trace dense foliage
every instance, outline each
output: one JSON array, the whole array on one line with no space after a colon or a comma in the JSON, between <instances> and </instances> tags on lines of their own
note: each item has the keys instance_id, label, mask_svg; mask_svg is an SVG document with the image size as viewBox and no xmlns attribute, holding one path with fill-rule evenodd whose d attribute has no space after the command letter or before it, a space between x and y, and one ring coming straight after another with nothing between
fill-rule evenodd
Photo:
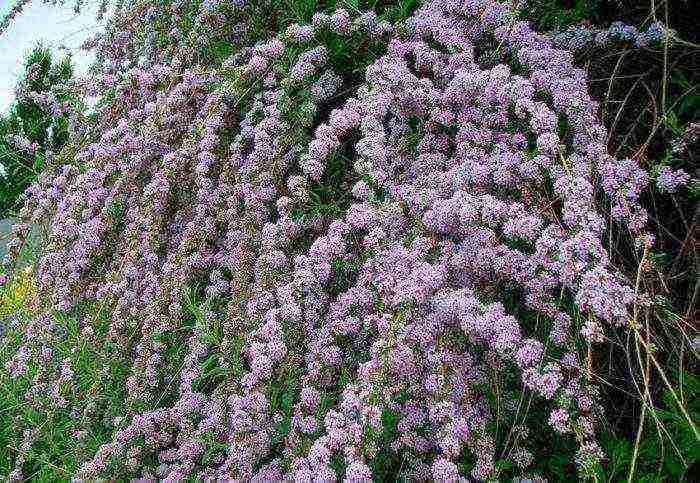
<instances>
[{"instance_id":1,"label":"dense foliage","mask_svg":"<svg viewBox=\"0 0 700 483\"><path fill-rule=\"evenodd\" d=\"M21 257L31 224L43 224L48 234L36 270L36 285L19 277L27 301L3 327L4 380L13 385L2 412L3 440L13 453L0 456L11 478L135 478L225 480L365 481L400 478L446 481L549 477L538 460L556 445L571 466L561 478L595 476L606 456L601 447L600 378L594 352L614 332L623 331L651 353L639 314L653 304L638 282L615 267L608 246L613 235L626 238L640 273L648 269L654 242L640 198L652 179L636 160L613 158L583 71L575 66L572 52L555 49L549 36L536 33L509 3L490 0L431 0L423 2L372 2L365 11L355 2L141 1L117 7L105 34L95 41L100 73L84 82L84 95L99 94L96 115L70 127L71 142L28 191L6 269ZM690 179L685 172L665 167L655 181L662 191L673 191ZM700 438L692 415L681 405L679 423L692 444Z\"/></svg>"}]
</instances>

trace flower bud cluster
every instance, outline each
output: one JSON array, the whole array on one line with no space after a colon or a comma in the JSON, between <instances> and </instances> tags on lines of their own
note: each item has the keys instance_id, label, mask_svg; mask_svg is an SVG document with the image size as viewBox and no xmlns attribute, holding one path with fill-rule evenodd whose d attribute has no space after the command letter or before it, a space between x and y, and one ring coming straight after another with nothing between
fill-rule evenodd
<instances>
[{"instance_id":1,"label":"flower bud cluster","mask_svg":"<svg viewBox=\"0 0 700 483\"><path fill-rule=\"evenodd\" d=\"M676 37L676 33L661 22L656 20L648 26L646 30L642 31L633 26L618 21L613 23L607 28L599 28L582 25L576 25L562 31L551 32L551 40L556 47L576 51L589 48L608 49L615 46L631 46L637 48L659 48L667 42L673 42Z\"/></svg>"}]
</instances>

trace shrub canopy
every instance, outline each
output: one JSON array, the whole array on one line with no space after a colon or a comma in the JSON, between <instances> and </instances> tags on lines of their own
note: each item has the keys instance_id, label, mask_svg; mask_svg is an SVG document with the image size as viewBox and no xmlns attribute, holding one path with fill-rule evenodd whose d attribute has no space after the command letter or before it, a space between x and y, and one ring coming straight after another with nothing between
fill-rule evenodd
<instances>
[{"instance_id":1,"label":"shrub canopy","mask_svg":"<svg viewBox=\"0 0 700 483\"><path fill-rule=\"evenodd\" d=\"M576 447L568 454L582 476L591 473L602 454L596 438L599 414L594 363L587 348L602 341L608 329L634 323L635 288L612 267L605 240L612 225L624 227L642 253L652 245L638 197L649 177L633 160L611 158L583 70L574 67L572 56L529 28L506 3L489 0L431 0L414 10L299 9L296 16L308 22L290 22L277 2L193 1L142 1L116 9L105 34L96 43L100 73L84 84L86 94L100 93L96 117L77 124L60 158L70 162L47 172L29 191L12 252L18 256L29 224L45 221L49 232L36 272L43 305L36 314L8 328L6 339L18 348L5 370L22 385L32 412L66 424L83 450L64 465L80 479L129 477L325 481L343 478L355 482L402 476L443 481L529 476L549 443L530 436L532 430L561 434ZM27 415L16 419L25 426L14 477L38 467L36 452L50 437Z\"/></svg>"}]
</instances>

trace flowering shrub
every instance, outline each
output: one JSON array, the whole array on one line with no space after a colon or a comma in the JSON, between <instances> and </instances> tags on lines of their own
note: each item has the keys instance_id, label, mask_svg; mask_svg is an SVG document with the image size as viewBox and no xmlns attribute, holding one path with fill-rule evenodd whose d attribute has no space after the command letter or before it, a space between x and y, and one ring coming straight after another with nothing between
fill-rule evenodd
<instances>
[{"instance_id":1,"label":"flowering shrub","mask_svg":"<svg viewBox=\"0 0 700 483\"><path fill-rule=\"evenodd\" d=\"M428 0L407 20L393 25L373 13L338 9L314 14L309 24L290 24L279 34L260 39L261 23L277 16L274 3L219 1L141 2L119 9L97 45L104 73L86 84L86 92L101 92L96 120L72 128L74 163L44 174L29 191L7 265L14 264L32 223L47 221L50 227L36 273L44 310L6 331L6 347L16 348L4 366L9 378L26 388L25 399L33 414L61 421L81 448L72 461L76 478L238 479L264 481L370 481L393 471L406 477L442 481L499 478L506 462L514 475L530 475L537 452L528 435L537 423L527 418L529 404L545 406L550 429L576 442L574 460L583 476L604 456L597 441L598 405L593 361L581 350L603 341L607 330L629 324L638 293L612 266L603 237L610 223L625 225L643 251L654 242L644 231L646 213L637 200L650 179L635 161L612 159L582 71L574 67L571 56L518 20L507 4L491 0ZM27 477L33 451L48 437L29 416L15 418L21 436L11 479ZM360 73L348 68L348 57L366 66Z\"/></svg>"},{"instance_id":2,"label":"flowering shrub","mask_svg":"<svg viewBox=\"0 0 700 483\"><path fill-rule=\"evenodd\" d=\"M71 119L76 120L76 111L80 110L80 104L74 91L71 62L69 58L54 63L49 48L37 45L26 58L24 74L15 89L16 96L7 115L0 115L0 216L6 216L9 211L17 206L23 191L37 179L37 175L45 165L55 163L57 154L69 140L69 127Z\"/></svg>"}]
</instances>

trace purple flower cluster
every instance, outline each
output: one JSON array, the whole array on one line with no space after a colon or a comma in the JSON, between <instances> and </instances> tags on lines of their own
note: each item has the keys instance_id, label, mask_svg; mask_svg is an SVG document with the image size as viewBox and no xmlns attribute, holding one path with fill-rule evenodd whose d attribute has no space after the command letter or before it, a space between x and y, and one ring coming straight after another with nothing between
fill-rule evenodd
<instances>
[{"instance_id":1,"label":"purple flower cluster","mask_svg":"<svg viewBox=\"0 0 700 483\"><path fill-rule=\"evenodd\" d=\"M654 48L659 47L668 41L672 42L675 38L675 32L659 21L653 21L645 31L640 31L635 27L618 21L612 23L607 29L578 25L570 27L566 30L551 32L551 41L556 47L576 51L588 48L608 48L615 45L629 45L638 48Z\"/></svg>"},{"instance_id":2,"label":"purple flower cluster","mask_svg":"<svg viewBox=\"0 0 700 483\"><path fill-rule=\"evenodd\" d=\"M697 143L700 139L700 122L695 122L693 123L689 123L682 131L678 137L671 142L671 152L677 156L682 156L687 154L690 147Z\"/></svg>"},{"instance_id":3,"label":"purple flower cluster","mask_svg":"<svg viewBox=\"0 0 700 483\"><path fill-rule=\"evenodd\" d=\"M676 191L679 186L686 185L690 180L690 176L683 169L674 170L668 166L661 166L656 179L656 184L659 190L663 193L672 193Z\"/></svg>"},{"instance_id":4,"label":"purple flower cluster","mask_svg":"<svg viewBox=\"0 0 700 483\"><path fill-rule=\"evenodd\" d=\"M315 16L312 25L291 25L282 35L251 45L243 41L221 67L190 53L189 41L205 46L229 35L233 24L244 39L248 28L225 15L245 15L246 10L225 10L223 1L207 3L200 14L207 25L200 34L173 38L173 48L144 46L138 6L120 15L134 20L130 30L116 19L98 46L106 67L94 86L110 94L100 106L96 123L81 131L74 145L75 165L42 176L29 192L9 261L17 256L31 222L48 220L49 232L37 273L46 313L26 325L27 339L5 369L19 379L34 356L46 360L27 395L40 412L50 403L82 415L88 431L91 396L76 384L70 360L51 350L66 340L54 309L76 316L87 340L109 361L115 345L128 366L123 414L109 441L84 459L76 478L89 480L122 474L167 480L372 481L372 460L384 449L407 459L405 477L443 481L498 478L497 459L508 456L525 472L532 461L526 420L516 425L490 404L489 390L500 376L517 403L532 396L550 409L553 430L577 435L581 468L602 456L595 437L595 390L576 354L577 341L599 342L609 325L624 326L635 292L612 266L604 244L607 220L597 207L602 196L611 204L614 220L627 224L634 235L642 238L646 215L637 200L649 177L634 161L612 159L581 69L574 68L572 56L516 18L507 4L492 0L429 0L396 29L370 12L354 17L345 10ZM354 49L381 44L383 53L367 67L363 81L350 81L334 71L328 54L337 36L355 39ZM345 179L350 202L334 212L310 209L334 158L351 153ZM165 30L188 28L182 0L170 6L146 4ZM494 422L510 428L515 444L501 456L491 429ZM97 337L91 326L88 307L108 307L107 329ZM533 313L550 336L539 337L510 301L515 296L520 309ZM388 447L382 447L385 415L394 416L397 426ZM460 473L459 458L466 450L475 462L468 476ZM497 53L501 63L484 65L477 53L484 48ZM133 55L140 42L150 61L142 63ZM345 474L336 474L332 460L345 462ZM560 133L559 121L565 119L571 130ZM185 352L181 360L172 356L178 346Z\"/></svg>"}]
</instances>

